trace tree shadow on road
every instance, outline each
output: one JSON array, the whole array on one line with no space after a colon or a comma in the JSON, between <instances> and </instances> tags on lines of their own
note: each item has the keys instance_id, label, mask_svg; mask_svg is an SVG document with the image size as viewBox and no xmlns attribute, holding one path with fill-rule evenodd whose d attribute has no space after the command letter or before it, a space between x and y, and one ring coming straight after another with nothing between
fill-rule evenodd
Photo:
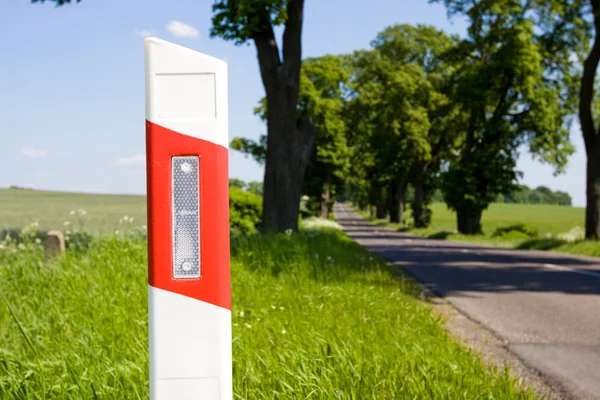
<instances>
[{"instance_id":1,"label":"tree shadow on road","mask_svg":"<svg viewBox=\"0 0 600 400\"><path fill-rule=\"evenodd\" d=\"M551 250L559 247L567 243L567 241L561 239L553 238L541 238L539 239L535 239L529 240L521 244L516 247L517 249L534 250Z\"/></svg>"},{"instance_id":2,"label":"tree shadow on road","mask_svg":"<svg viewBox=\"0 0 600 400\"><path fill-rule=\"evenodd\" d=\"M440 231L442 232L438 232L428 235L427 238L430 239L441 240L445 240L453 233L446 231Z\"/></svg>"}]
</instances>

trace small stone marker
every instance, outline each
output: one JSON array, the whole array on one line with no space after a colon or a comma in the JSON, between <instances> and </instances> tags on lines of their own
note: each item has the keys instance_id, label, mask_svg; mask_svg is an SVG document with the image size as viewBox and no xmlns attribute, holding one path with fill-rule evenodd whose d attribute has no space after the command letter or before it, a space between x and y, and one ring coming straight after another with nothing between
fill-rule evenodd
<instances>
[{"instance_id":1,"label":"small stone marker","mask_svg":"<svg viewBox=\"0 0 600 400\"><path fill-rule=\"evenodd\" d=\"M49 231L46 235L44 242L44 249L45 261L48 262L53 259L57 255L61 255L65 253L65 240L62 232L58 231Z\"/></svg>"}]
</instances>

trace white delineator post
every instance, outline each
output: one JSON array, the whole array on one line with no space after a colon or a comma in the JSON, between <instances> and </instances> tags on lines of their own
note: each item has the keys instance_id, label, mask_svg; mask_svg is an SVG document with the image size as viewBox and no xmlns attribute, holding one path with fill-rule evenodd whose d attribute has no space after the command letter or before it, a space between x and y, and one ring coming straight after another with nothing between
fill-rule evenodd
<instances>
[{"instance_id":1,"label":"white delineator post","mask_svg":"<svg viewBox=\"0 0 600 400\"><path fill-rule=\"evenodd\" d=\"M154 38L147 38L145 43L146 91L146 136L149 266L148 272L149 290L150 391L152 400L232 400L231 307L229 255L227 66L225 62L174 44Z\"/></svg>"}]
</instances>

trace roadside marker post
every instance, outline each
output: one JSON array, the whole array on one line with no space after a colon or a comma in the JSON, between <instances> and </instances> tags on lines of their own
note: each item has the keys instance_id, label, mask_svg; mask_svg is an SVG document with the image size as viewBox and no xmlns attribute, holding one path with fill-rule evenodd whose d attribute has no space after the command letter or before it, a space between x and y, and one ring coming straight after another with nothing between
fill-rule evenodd
<instances>
[{"instance_id":1,"label":"roadside marker post","mask_svg":"<svg viewBox=\"0 0 600 400\"><path fill-rule=\"evenodd\" d=\"M226 62L156 38L147 38L145 42L146 142L148 222L148 247L150 387L151 400L232 400L231 305L229 253L227 67Z\"/></svg>"}]
</instances>

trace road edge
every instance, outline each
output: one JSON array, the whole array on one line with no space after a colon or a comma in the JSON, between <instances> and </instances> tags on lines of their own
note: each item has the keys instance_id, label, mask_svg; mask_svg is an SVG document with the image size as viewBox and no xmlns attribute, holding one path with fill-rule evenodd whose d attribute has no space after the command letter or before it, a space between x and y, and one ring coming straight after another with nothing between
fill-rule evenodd
<instances>
[{"instance_id":1,"label":"road edge","mask_svg":"<svg viewBox=\"0 0 600 400\"><path fill-rule=\"evenodd\" d=\"M523 360L509 349L508 343L494 332L427 287L425 283L418 280L414 275L386 259L390 268L400 269L402 273L411 278L421 291L420 298L434 312L441 317L444 328L462 345L473 351L486 365L494 367L501 371L508 366L510 375L514 378L525 388L532 388L536 395L542 399L555 400L572 400L560 385Z\"/></svg>"}]
</instances>

